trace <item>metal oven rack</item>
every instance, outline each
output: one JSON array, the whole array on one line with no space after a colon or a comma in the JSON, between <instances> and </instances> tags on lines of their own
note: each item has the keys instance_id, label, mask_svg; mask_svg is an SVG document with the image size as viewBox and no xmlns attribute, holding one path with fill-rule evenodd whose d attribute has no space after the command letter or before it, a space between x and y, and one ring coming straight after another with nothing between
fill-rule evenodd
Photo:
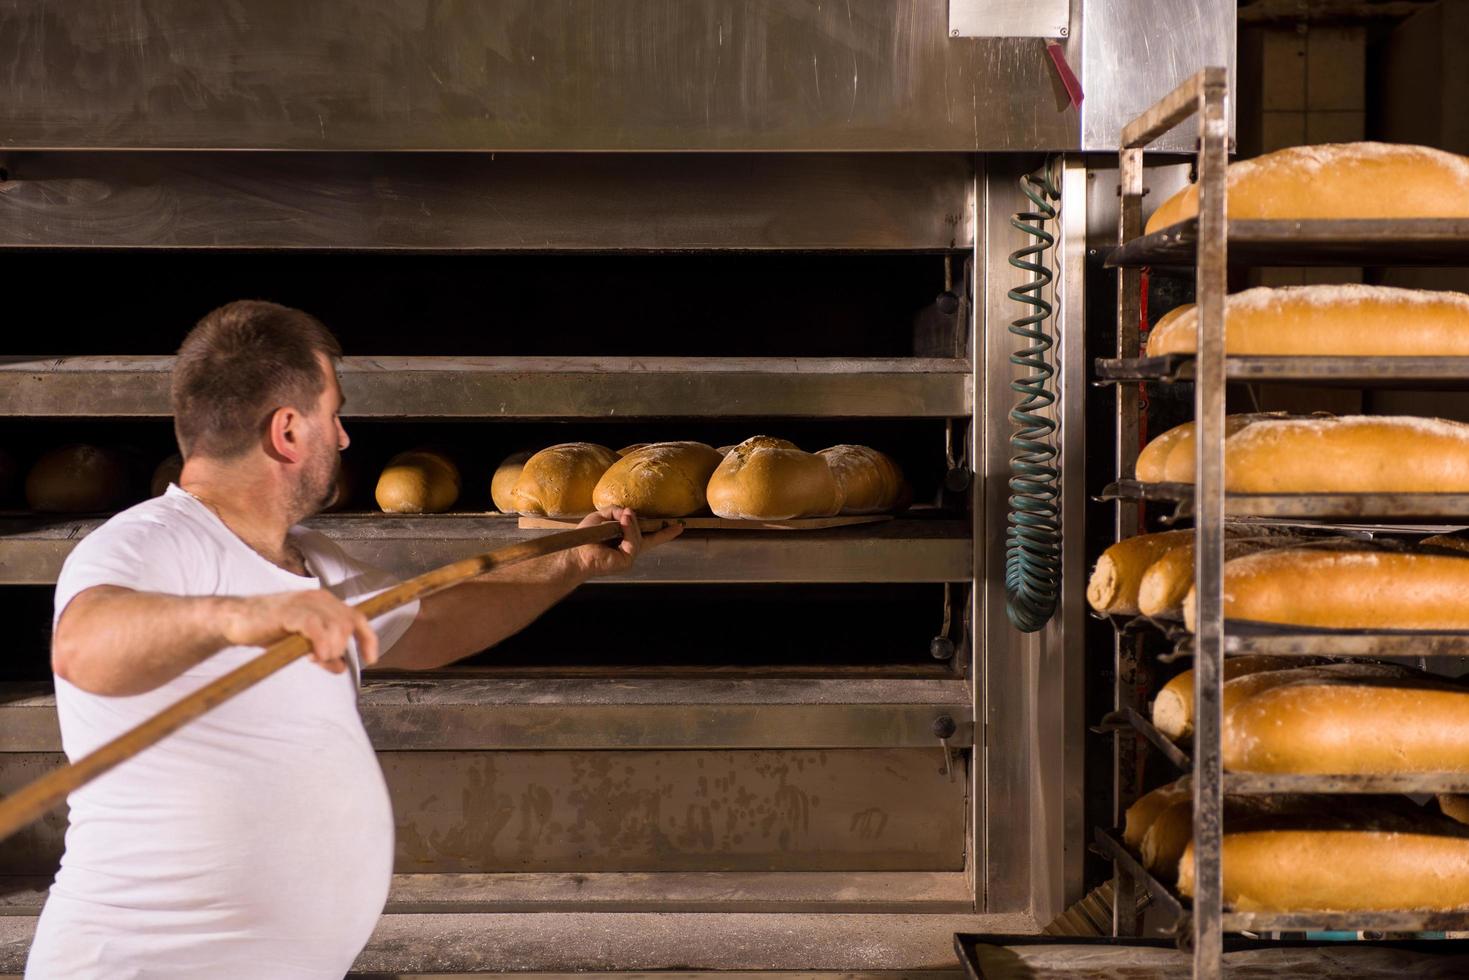
<instances>
[{"instance_id":1,"label":"metal oven rack","mask_svg":"<svg viewBox=\"0 0 1469 980\"><path fill-rule=\"evenodd\" d=\"M1234 495L1223 492L1223 425L1225 381L1469 388L1469 373L1449 358L1226 357L1224 353L1224 303L1227 267L1234 265L1469 265L1469 226L1458 220L1226 221L1227 83L1225 70L1207 67L1125 127L1122 141L1120 243L1107 264L1119 268L1117 356L1096 361L1096 377L1117 386L1117 480L1105 496L1117 502L1117 537L1137 534L1144 501L1168 502L1195 521L1198 631L1177 640L1173 656L1193 657L1196 699L1193 757L1170 745L1141 715L1140 647L1136 631L1118 631L1116 706L1102 727L1134 736L1116 738L1116 781L1118 817L1140 791L1136 752L1149 742L1173 765L1194 772L1195 897L1190 905L1148 873L1111 830L1096 830L1096 848L1114 861L1119 909L1135 907L1129 899L1140 886L1178 917L1180 940L1192 946L1195 978L1211 980L1221 977L1224 933L1322 929L1422 931L1469 928L1469 913L1429 913L1407 910L1366 913L1236 913L1224 908L1220 857L1224 793L1344 793L1463 792L1469 780L1461 774L1279 776L1222 772L1220 750L1223 658L1246 652L1292 655L1456 657L1469 652L1469 635L1290 631L1260 632L1223 619L1223 517L1259 517L1324 523L1405 522L1463 525L1469 501L1459 495ZM1145 487L1131 478L1138 449L1138 382L1194 381L1199 448L1195 483L1188 487ZM1199 121L1199 217L1151 234L1140 236L1144 146L1195 115ZM1190 265L1195 271L1200 333L1197 356L1140 357L1139 324L1141 268ZM1118 918L1118 933L1134 932L1138 923Z\"/></svg>"}]
</instances>

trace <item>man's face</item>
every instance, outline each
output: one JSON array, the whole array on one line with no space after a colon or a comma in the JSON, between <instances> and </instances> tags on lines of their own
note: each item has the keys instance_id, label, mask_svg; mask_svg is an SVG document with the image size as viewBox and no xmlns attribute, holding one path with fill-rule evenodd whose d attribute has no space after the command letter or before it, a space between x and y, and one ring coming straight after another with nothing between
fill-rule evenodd
<instances>
[{"instance_id":1,"label":"man's face","mask_svg":"<svg viewBox=\"0 0 1469 980\"><path fill-rule=\"evenodd\" d=\"M317 513L333 503L337 493L341 463L340 454L350 443L340 420L340 413L344 400L333 366L325 356L319 356L318 361L324 376L325 388L313 410L306 415L305 438L306 455L303 461L296 495L298 507L305 515Z\"/></svg>"}]
</instances>

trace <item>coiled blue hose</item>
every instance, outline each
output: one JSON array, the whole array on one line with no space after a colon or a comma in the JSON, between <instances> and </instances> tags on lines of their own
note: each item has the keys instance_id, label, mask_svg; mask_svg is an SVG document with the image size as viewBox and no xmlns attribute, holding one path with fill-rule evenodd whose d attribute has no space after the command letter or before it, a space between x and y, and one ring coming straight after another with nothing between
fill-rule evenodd
<instances>
[{"instance_id":1,"label":"coiled blue hose","mask_svg":"<svg viewBox=\"0 0 1469 980\"><path fill-rule=\"evenodd\" d=\"M1020 396L1009 417L1013 425L1010 488L1005 571L1007 617L1022 632L1039 632L1055 613L1060 591L1061 553L1060 498L1055 419L1042 414L1057 401L1050 385L1056 371L1047 357L1054 344L1044 328L1054 309L1041 295L1055 276L1044 263L1045 252L1055 244L1044 224L1056 218L1060 196L1048 164L1040 172L1022 177L1020 187L1034 208L1014 214L1011 225L1035 240L1010 254L1008 263L1033 277L1007 292L1009 299L1024 306L1028 314L1011 322L1009 332L1023 339L1025 346L1011 355L1010 362L1024 369L1025 375L1011 382L1011 389Z\"/></svg>"}]
</instances>

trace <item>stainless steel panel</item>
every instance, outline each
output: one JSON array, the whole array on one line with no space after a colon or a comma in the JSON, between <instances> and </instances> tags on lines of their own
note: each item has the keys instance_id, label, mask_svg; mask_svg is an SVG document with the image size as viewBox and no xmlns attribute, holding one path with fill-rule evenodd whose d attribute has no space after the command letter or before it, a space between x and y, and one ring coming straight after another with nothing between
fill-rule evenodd
<instances>
[{"instance_id":1,"label":"stainless steel panel","mask_svg":"<svg viewBox=\"0 0 1469 980\"><path fill-rule=\"evenodd\" d=\"M1069 34L1070 16L1070 0L949 0L949 35L958 38L987 38L1020 37L1063 38Z\"/></svg>"},{"instance_id":2,"label":"stainless steel panel","mask_svg":"<svg viewBox=\"0 0 1469 980\"><path fill-rule=\"evenodd\" d=\"M447 4L424 0L346 0L324 5L282 0L241 0L226 5L171 0L12 0L0 6L0 73L8 80L0 117L0 145L18 148L196 148L326 150L997 150L1078 145L1078 113L1056 104L1047 57L1039 44L1017 39L950 41L947 0L871 0L843 4L806 0L625 0L524 0Z\"/></svg>"},{"instance_id":3,"label":"stainless steel panel","mask_svg":"<svg viewBox=\"0 0 1469 980\"><path fill-rule=\"evenodd\" d=\"M971 413L969 362L958 359L698 358L346 357L337 369L347 400L345 418L403 418L480 417L510 418L749 417L957 417ZM0 416L168 416L171 357L124 357L0 358Z\"/></svg>"},{"instance_id":4,"label":"stainless steel panel","mask_svg":"<svg viewBox=\"0 0 1469 980\"><path fill-rule=\"evenodd\" d=\"M159 154L19 153L3 157L9 180L0 183L0 247L400 250L799 249L930 250L968 247L973 239L967 211L973 181L969 159L955 154L839 155L617 154L613 155L228 153Z\"/></svg>"},{"instance_id":5,"label":"stainless steel panel","mask_svg":"<svg viewBox=\"0 0 1469 980\"><path fill-rule=\"evenodd\" d=\"M398 821L396 870L403 872L573 871L962 870L966 779L944 777L936 748L891 750L627 752L379 753Z\"/></svg>"},{"instance_id":6,"label":"stainless steel panel","mask_svg":"<svg viewBox=\"0 0 1469 980\"><path fill-rule=\"evenodd\" d=\"M685 532L678 541L645 555L629 574L603 580L607 582L829 582L962 582L970 579L973 565L968 525L960 521L899 519L879 524L819 531L784 532ZM351 555L407 578L446 563L546 532L518 530L515 519L500 514L405 517L378 515L325 515L305 522L336 540ZM0 520L0 584L53 584L65 558L78 541L101 523L102 518Z\"/></svg>"},{"instance_id":7,"label":"stainless steel panel","mask_svg":"<svg viewBox=\"0 0 1469 980\"><path fill-rule=\"evenodd\" d=\"M1087 93L1082 112L1082 147L1088 150L1118 149L1123 127L1204 66L1228 65L1230 89L1234 87L1236 48L1236 3L1232 0L1083 0L1081 76ZM1156 150L1193 151L1196 131L1190 128L1173 132L1151 146ZM1235 133L1233 108L1228 113L1229 134Z\"/></svg>"}]
</instances>

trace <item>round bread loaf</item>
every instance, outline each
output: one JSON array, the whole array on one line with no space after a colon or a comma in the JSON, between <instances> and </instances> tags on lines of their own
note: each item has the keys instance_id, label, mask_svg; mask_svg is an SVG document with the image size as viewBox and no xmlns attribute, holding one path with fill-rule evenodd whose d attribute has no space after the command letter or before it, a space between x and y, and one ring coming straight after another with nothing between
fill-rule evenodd
<instances>
[{"instance_id":1,"label":"round bread loaf","mask_svg":"<svg viewBox=\"0 0 1469 980\"><path fill-rule=\"evenodd\" d=\"M511 454L502 461L493 473L491 483L491 498L496 509L502 513L515 513L515 506L511 496L511 491L519 479L526 463L534 453L527 451Z\"/></svg>"},{"instance_id":2,"label":"round bread loaf","mask_svg":"<svg viewBox=\"0 0 1469 980\"><path fill-rule=\"evenodd\" d=\"M1224 833L1222 845L1223 897L1226 907L1242 912L1350 911L1407 909L1448 910L1469 907L1469 839L1455 835L1367 829L1260 829ZM1194 847L1190 842L1179 862L1178 887L1183 896L1193 897L1195 886Z\"/></svg>"},{"instance_id":3,"label":"round bread loaf","mask_svg":"<svg viewBox=\"0 0 1469 980\"><path fill-rule=\"evenodd\" d=\"M1195 423L1191 421L1167 430L1149 442L1140 452L1135 464L1134 474L1137 480L1146 483L1170 482L1192 484L1195 477L1194 447ZM1257 421L1274 418L1280 419L1289 418L1285 413L1254 413L1225 416L1226 439Z\"/></svg>"},{"instance_id":4,"label":"round bread loaf","mask_svg":"<svg viewBox=\"0 0 1469 980\"><path fill-rule=\"evenodd\" d=\"M556 445L536 453L527 460L519 478L510 491L510 502L516 512L526 515L556 518L580 518L594 512L593 492L602 476L619 458L612 450L600 445L582 442Z\"/></svg>"},{"instance_id":5,"label":"round bread loaf","mask_svg":"<svg viewBox=\"0 0 1469 980\"><path fill-rule=\"evenodd\" d=\"M375 498L381 510L387 513L412 514L440 513L448 510L457 500L461 489L460 473L454 463L441 453L426 449L417 449L396 455L388 463L377 482Z\"/></svg>"},{"instance_id":6,"label":"round bread loaf","mask_svg":"<svg viewBox=\"0 0 1469 980\"><path fill-rule=\"evenodd\" d=\"M1189 544L1194 539L1192 530L1179 530L1137 535L1118 542L1107 548L1099 558L1087 586L1087 600L1094 610L1105 615L1137 615L1139 611L1139 591L1142 580L1149 567L1171 551Z\"/></svg>"},{"instance_id":7,"label":"round bread loaf","mask_svg":"<svg viewBox=\"0 0 1469 980\"><path fill-rule=\"evenodd\" d=\"M130 481L127 466L120 454L97 446L82 444L73 444L47 452L33 464L26 479L25 492L28 505L35 511L62 513L93 513L114 510L128 498Z\"/></svg>"},{"instance_id":8,"label":"round bread loaf","mask_svg":"<svg viewBox=\"0 0 1469 980\"><path fill-rule=\"evenodd\" d=\"M628 507L640 516L670 518L685 516L703 510L707 505L706 490L711 476L722 460L721 455L709 445L696 442L653 443L632 450L613 463L601 477L593 492L593 503L598 510L612 506Z\"/></svg>"},{"instance_id":9,"label":"round bread loaf","mask_svg":"<svg viewBox=\"0 0 1469 980\"><path fill-rule=\"evenodd\" d=\"M1232 220L1285 219L1341 219L1469 217L1469 158L1425 146L1361 142L1289 147L1229 165L1226 172L1228 217ZM1194 183L1164 201L1146 223L1147 234L1197 215L1199 188Z\"/></svg>"},{"instance_id":10,"label":"round bread loaf","mask_svg":"<svg viewBox=\"0 0 1469 980\"><path fill-rule=\"evenodd\" d=\"M909 491L902 472L894 461L885 454L865 446L842 444L818 451L817 455L825 460L835 477L840 501L840 513L854 515L886 513L906 505Z\"/></svg>"},{"instance_id":11,"label":"round bread loaf","mask_svg":"<svg viewBox=\"0 0 1469 980\"><path fill-rule=\"evenodd\" d=\"M1185 776L1175 781L1159 787L1140 797L1127 810L1124 817L1123 839L1126 844L1135 849L1139 848L1151 826L1165 810L1178 803L1192 804L1192 786L1190 777Z\"/></svg>"},{"instance_id":12,"label":"round bread loaf","mask_svg":"<svg viewBox=\"0 0 1469 980\"><path fill-rule=\"evenodd\" d=\"M182 472L183 460L181 454L175 453L162 460L155 469L150 480L150 495L154 497L162 495L167 489L169 485L178 483Z\"/></svg>"},{"instance_id":13,"label":"round bread loaf","mask_svg":"<svg viewBox=\"0 0 1469 980\"><path fill-rule=\"evenodd\" d=\"M1226 353L1230 354L1272 356L1469 356L1469 295L1446 291L1431 291L1353 284L1251 289L1228 297L1225 306ZM1148 356L1196 352L1198 310L1191 304L1173 310L1150 331L1147 347Z\"/></svg>"},{"instance_id":14,"label":"round bread loaf","mask_svg":"<svg viewBox=\"0 0 1469 980\"><path fill-rule=\"evenodd\" d=\"M1233 619L1328 629L1469 630L1469 559L1452 556L1372 551L1330 551L1288 548L1261 552L1227 562L1224 571L1224 616ZM1186 628L1194 631L1197 611L1196 591L1191 588L1184 606Z\"/></svg>"},{"instance_id":15,"label":"round bread loaf","mask_svg":"<svg viewBox=\"0 0 1469 980\"><path fill-rule=\"evenodd\" d=\"M839 491L830 467L822 457L803 451L788 441L766 436L757 436L740 443L724 457L712 476L707 488L708 502L714 514L727 519L785 520L836 515L840 506Z\"/></svg>"},{"instance_id":16,"label":"round bread loaf","mask_svg":"<svg viewBox=\"0 0 1469 980\"><path fill-rule=\"evenodd\" d=\"M1175 676L1160 689L1154 700L1151 715L1154 726L1168 738L1178 741L1191 737L1193 732L1194 690L1194 671L1190 668ZM1282 670L1301 666L1303 659L1263 655L1242 655L1225 658L1222 671L1226 689L1236 679L1262 672Z\"/></svg>"},{"instance_id":17,"label":"round bread loaf","mask_svg":"<svg viewBox=\"0 0 1469 980\"><path fill-rule=\"evenodd\" d=\"M1469 689L1431 680L1389 678L1375 681L1315 678L1263 689L1231 706L1225 718L1221 748L1224 767L1230 771L1276 773L1355 774L1406 772L1469 772Z\"/></svg>"}]
</instances>

